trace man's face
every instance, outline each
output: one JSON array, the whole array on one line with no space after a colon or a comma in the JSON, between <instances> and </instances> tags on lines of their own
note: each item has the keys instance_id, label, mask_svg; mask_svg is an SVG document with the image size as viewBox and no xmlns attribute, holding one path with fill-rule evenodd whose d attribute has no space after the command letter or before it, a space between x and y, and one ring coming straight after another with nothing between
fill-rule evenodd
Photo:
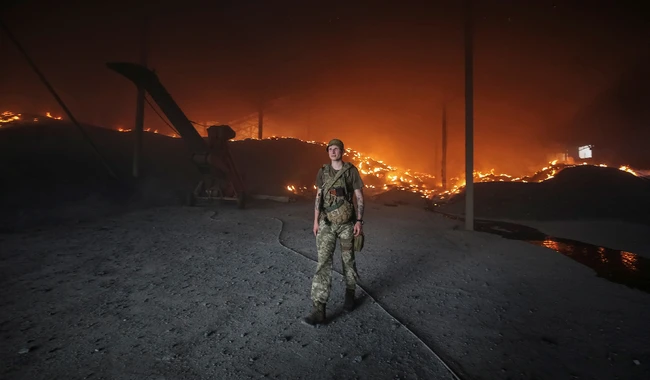
<instances>
[{"instance_id":1,"label":"man's face","mask_svg":"<svg viewBox=\"0 0 650 380\"><path fill-rule=\"evenodd\" d=\"M337 146L335 145L331 145L333 146L328 147L328 152L330 160L335 160L333 161L340 160L342 157L342 153L341 149Z\"/></svg>"}]
</instances>

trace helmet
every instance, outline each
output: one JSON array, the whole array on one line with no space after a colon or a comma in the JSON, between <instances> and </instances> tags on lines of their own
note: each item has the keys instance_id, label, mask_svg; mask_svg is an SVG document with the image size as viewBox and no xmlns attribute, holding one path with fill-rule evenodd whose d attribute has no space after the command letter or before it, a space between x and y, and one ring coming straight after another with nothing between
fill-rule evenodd
<instances>
[{"instance_id":1,"label":"helmet","mask_svg":"<svg viewBox=\"0 0 650 380\"><path fill-rule=\"evenodd\" d=\"M338 139L333 139L327 144L326 151L328 151L330 146L335 145L333 146L337 146L342 150L340 151L344 151L344 145L342 141Z\"/></svg>"}]
</instances>

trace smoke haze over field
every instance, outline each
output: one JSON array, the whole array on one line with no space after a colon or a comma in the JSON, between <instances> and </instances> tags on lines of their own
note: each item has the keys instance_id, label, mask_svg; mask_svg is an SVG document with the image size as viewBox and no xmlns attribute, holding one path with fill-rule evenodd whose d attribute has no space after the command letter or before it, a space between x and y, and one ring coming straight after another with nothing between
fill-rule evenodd
<instances>
[{"instance_id":1,"label":"smoke haze over field","mask_svg":"<svg viewBox=\"0 0 650 380\"><path fill-rule=\"evenodd\" d=\"M106 67L106 61L139 61L142 14L148 15L148 62L191 121L229 123L255 114L261 101L266 105L265 135L282 135L324 141L338 136L349 146L399 166L439 173L441 107L444 100L448 105L450 175L461 172L464 164L464 107L463 10L460 1L423 2L349 1L310 2L290 1L186 1L177 6L147 5L143 1L50 2L33 0L18 3L3 12L3 19L80 120L96 125L131 128L134 122L136 92L132 84ZM475 162L477 170L495 169L521 175L535 169L564 144L605 144L616 139L613 156L650 168L650 160L639 142L650 139L648 114L641 112L648 96L648 76L642 55L648 48L648 27L638 8L612 1L584 7L573 1L485 1L475 1ZM1 37L0 108L21 112L63 112L3 33ZM167 128L149 109L144 127Z\"/></svg>"}]
</instances>

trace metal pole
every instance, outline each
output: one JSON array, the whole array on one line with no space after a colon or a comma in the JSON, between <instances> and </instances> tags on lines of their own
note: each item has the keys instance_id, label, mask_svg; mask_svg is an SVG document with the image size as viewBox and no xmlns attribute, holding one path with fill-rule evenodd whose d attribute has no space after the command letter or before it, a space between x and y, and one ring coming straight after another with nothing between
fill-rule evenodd
<instances>
[{"instance_id":1,"label":"metal pole","mask_svg":"<svg viewBox=\"0 0 650 380\"><path fill-rule=\"evenodd\" d=\"M447 188L447 165L446 167L447 159L447 124L446 105L447 104L443 103L442 114L442 153L441 166L441 170L442 188L445 192Z\"/></svg>"},{"instance_id":2,"label":"metal pole","mask_svg":"<svg viewBox=\"0 0 650 380\"><path fill-rule=\"evenodd\" d=\"M465 195L465 229L471 231L474 229L474 199L473 158L474 154L473 127L473 35L472 8L472 0L465 0L466 15L465 25L465 109L465 141L466 165L465 176L466 180Z\"/></svg>"},{"instance_id":3,"label":"metal pole","mask_svg":"<svg viewBox=\"0 0 650 380\"><path fill-rule=\"evenodd\" d=\"M258 114L258 139L262 140L263 136L263 127L264 111L262 102L260 102L260 104Z\"/></svg>"},{"instance_id":4,"label":"metal pole","mask_svg":"<svg viewBox=\"0 0 650 380\"><path fill-rule=\"evenodd\" d=\"M134 132L134 144L133 167L133 178L140 178L141 161L143 140L144 121L145 103L145 97L146 93L144 88L138 85L136 107L136 116ZM147 40L146 36L147 32L147 20L146 16L143 16L141 28L141 41L140 58L141 64L145 67L147 67Z\"/></svg>"},{"instance_id":5,"label":"metal pole","mask_svg":"<svg viewBox=\"0 0 650 380\"><path fill-rule=\"evenodd\" d=\"M434 134L433 145L433 166L432 173L436 173L438 172L439 160L438 162L439 152L439 148L437 140L435 137L435 135L438 131L435 130L438 129L434 127L434 131L433 136Z\"/></svg>"}]
</instances>

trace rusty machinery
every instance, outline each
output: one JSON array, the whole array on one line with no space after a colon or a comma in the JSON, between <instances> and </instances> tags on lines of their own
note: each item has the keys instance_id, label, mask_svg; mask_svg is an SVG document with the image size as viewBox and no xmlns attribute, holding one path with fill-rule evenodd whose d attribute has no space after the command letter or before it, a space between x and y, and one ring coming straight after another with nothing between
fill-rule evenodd
<instances>
[{"instance_id":1,"label":"rusty machinery","mask_svg":"<svg viewBox=\"0 0 650 380\"><path fill-rule=\"evenodd\" d=\"M230 200L237 201L239 208L243 208L245 203L245 189L243 181L236 167L228 146L228 141L236 136L235 130L226 125L212 126L207 129L208 133L207 143L196 130L190 121L159 80L154 72L141 65L123 62L106 64L109 68L124 76L136 85L146 90L157 104L185 142L191 154L191 159L197 166L202 176L201 180L190 195L188 201L191 206L202 200Z\"/></svg>"}]
</instances>

